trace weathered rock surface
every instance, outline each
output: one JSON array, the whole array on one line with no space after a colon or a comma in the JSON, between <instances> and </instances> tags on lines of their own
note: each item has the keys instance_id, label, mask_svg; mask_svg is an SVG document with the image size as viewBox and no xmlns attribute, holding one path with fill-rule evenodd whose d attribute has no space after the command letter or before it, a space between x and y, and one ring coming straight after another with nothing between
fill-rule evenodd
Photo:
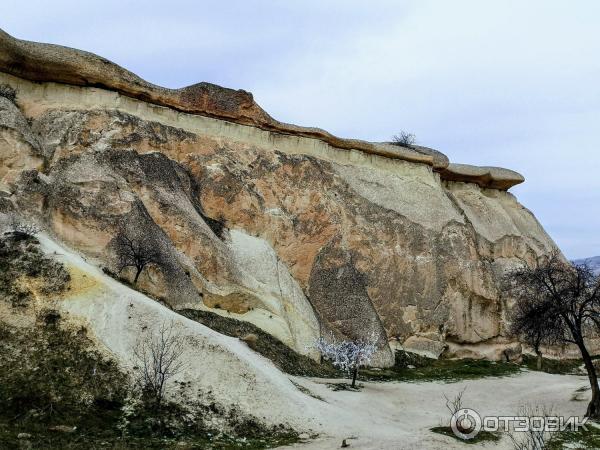
<instances>
[{"instance_id":1,"label":"weathered rock surface","mask_svg":"<svg viewBox=\"0 0 600 450\"><path fill-rule=\"evenodd\" d=\"M0 182L7 193L2 199L44 224L54 236L110 270L116 270L114 236L122 224L151 241L165 263L142 273L138 286L173 308L203 308L255 323L300 352L315 355L308 347L320 334L332 332L355 339L374 333L382 347L376 362L383 365L393 362L392 348L500 359L518 345L505 336L504 323L510 299L503 298L499 283L506 270L545 254L556 247L537 221L506 189L523 180L517 173L503 169L450 165L441 153L425 148L406 149L388 144L358 144L290 126L285 131L265 124L255 106L225 108L214 96L240 100L235 94L217 89L183 98L151 85L96 56L65 48L17 41L7 35L0 35L0 72L0 82L16 91L16 103L0 96ZM41 69L33 63L52 62ZM185 109L188 104L211 105Z\"/></svg>"},{"instance_id":2,"label":"weathered rock surface","mask_svg":"<svg viewBox=\"0 0 600 450\"><path fill-rule=\"evenodd\" d=\"M0 29L0 71L25 79L35 81L64 83L77 86L98 87L114 91L126 96L189 113L200 114L258 127L265 130L319 139L337 148L362 151L371 154L427 164L447 175L451 180L485 182L482 186L504 189L524 181L523 177L514 172L496 168L480 168L485 172L474 177L471 171L482 172L472 166L460 166L468 170L444 170L449 164L448 158L442 152L422 146L401 147L387 143L374 143L353 139L338 138L321 129L304 127L280 122L272 118L254 101L251 93L241 90L234 90L203 82L179 89L168 89L150 83L112 62L91 53L62 46L34 42L17 39ZM498 183L493 182L496 176L500 177Z\"/></svg>"},{"instance_id":3,"label":"weathered rock surface","mask_svg":"<svg viewBox=\"0 0 600 450\"><path fill-rule=\"evenodd\" d=\"M496 167L481 167L463 164L456 164L452 163L441 170L441 175L443 179L451 181L460 181L474 183L482 187L504 190L521 183L525 181L522 175L514 171L508 169Z\"/></svg>"}]
</instances>

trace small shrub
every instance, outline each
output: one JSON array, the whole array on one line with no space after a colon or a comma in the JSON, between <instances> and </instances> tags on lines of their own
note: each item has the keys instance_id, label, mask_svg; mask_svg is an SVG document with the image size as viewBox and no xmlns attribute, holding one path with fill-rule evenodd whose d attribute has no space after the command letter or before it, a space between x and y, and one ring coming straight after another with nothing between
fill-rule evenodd
<instances>
[{"instance_id":1,"label":"small shrub","mask_svg":"<svg viewBox=\"0 0 600 450\"><path fill-rule=\"evenodd\" d=\"M46 295L63 292L68 287L70 280L69 273L62 264L45 256L40 249L38 241L31 236L18 233L10 233L0 238L0 297L9 302L15 307L26 307L33 294L31 290L20 282L25 277L32 278L42 281L38 285L41 292Z\"/></svg>"},{"instance_id":2,"label":"small shrub","mask_svg":"<svg viewBox=\"0 0 600 450\"><path fill-rule=\"evenodd\" d=\"M46 326L56 326L59 322L61 318L59 311L55 310L45 310L47 311L43 311L40 315L43 321Z\"/></svg>"},{"instance_id":3,"label":"small shrub","mask_svg":"<svg viewBox=\"0 0 600 450\"><path fill-rule=\"evenodd\" d=\"M411 148L416 142L416 137L414 134L403 131L401 131L400 134L393 136L392 140L392 144L403 147Z\"/></svg>"},{"instance_id":4,"label":"small shrub","mask_svg":"<svg viewBox=\"0 0 600 450\"><path fill-rule=\"evenodd\" d=\"M11 87L12 86L6 84L2 84L1 86L0 84L0 97L4 97L8 99L12 102L14 103L16 100L16 93L15 89Z\"/></svg>"}]
</instances>

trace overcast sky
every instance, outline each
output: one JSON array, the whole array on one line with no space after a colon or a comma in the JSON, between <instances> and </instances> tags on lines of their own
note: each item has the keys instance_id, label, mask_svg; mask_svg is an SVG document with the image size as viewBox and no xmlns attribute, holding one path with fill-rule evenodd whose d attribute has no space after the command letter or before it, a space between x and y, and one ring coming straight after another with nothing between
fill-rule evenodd
<instances>
[{"instance_id":1,"label":"overcast sky","mask_svg":"<svg viewBox=\"0 0 600 450\"><path fill-rule=\"evenodd\" d=\"M523 173L527 183L512 189L522 203L531 209L569 258L600 255L600 0L497 0L333 1L319 0L139 1L113 0L93 1L2 0L0 27L18 38L55 43L92 51L114 61L150 81L168 87L180 87L201 81L250 90L259 104L278 120L309 126L318 126L340 136L384 141L401 129L415 133L420 144L441 150L454 162L508 167Z\"/></svg>"}]
</instances>

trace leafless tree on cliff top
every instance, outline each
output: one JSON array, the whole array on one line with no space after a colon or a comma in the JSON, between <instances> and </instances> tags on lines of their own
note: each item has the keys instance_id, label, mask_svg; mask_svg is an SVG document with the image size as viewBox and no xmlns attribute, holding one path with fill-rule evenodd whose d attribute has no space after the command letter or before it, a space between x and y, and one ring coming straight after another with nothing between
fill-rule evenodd
<instances>
[{"instance_id":1,"label":"leafless tree on cliff top","mask_svg":"<svg viewBox=\"0 0 600 450\"><path fill-rule=\"evenodd\" d=\"M597 336L600 330L600 276L595 276L589 267L573 265L565 261L557 251L548 257L539 260L533 268L523 267L508 274L506 280L507 291L516 302L513 314L514 329L520 337L533 346L544 344L574 344L580 351L588 376L592 392L592 398L585 413L587 417L600 418L600 389L596 372L585 341L590 337Z\"/></svg>"},{"instance_id":2,"label":"leafless tree on cliff top","mask_svg":"<svg viewBox=\"0 0 600 450\"><path fill-rule=\"evenodd\" d=\"M143 237L134 235L126 230L125 227L120 227L117 235L115 239L115 248L118 258L118 274L128 267L133 267L136 271L133 284L137 283L138 279L145 267L149 265L162 265L162 260L160 257L160 253L153 243Z\"/></svg>"},{"instance_id":3,"label":"leafless tree on cliff top","mask_svg":"<svg viewBox=\"0 0 600 450\"><path fill-rule=\"evenodd\" d=\"M334 366L352 375L352 387L356 388L356 381L359 368L370 364L372 357L378 349L377 340L373 335L368 339L364 339L353 341L346 340L342 341L337 341L333 335L327 340L321 337L315 342L314 346L321 354L326 359L331 361Z\"/></svg>"},{"instance_id":4,"label":"leafless tree on cliff top","mask_svg":"<svg viewBox=\"0 0 600 450\"><path fill-rule=\"evenodd\" d=\"M182 371L185 365L182 359L184 348L183 338L176 331L173 323L167 324L163 323L157 332L151 331L146 335L141 337L134 350L134 359L136 363L135 372L135 383L145 397L150 399L156 408L160 408L163 401L166 388L168 383L171 378Z\"/></svg>"},{"instance_id":5,"label":"leafless tree on cliff top","mask_svg":"<svg viewBox=\"0 0 600 450\"><path fill-rule=\"evenodd\" d=\"M394 135L392 139L392 144L395 145L409 148L413 146L416 142L416 137L414 134L402 131L398 135Z\"/></svg>"}]
</instances>

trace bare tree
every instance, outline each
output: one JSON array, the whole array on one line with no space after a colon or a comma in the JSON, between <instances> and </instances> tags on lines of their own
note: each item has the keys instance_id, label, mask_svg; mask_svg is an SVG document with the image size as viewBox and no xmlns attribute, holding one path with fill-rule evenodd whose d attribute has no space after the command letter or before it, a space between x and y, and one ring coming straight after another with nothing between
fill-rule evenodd
<instances>
[{"instance_id":1,"label":"bare tree","mask_svg":"<svg viewBox=\"0 0 600 450\"><path fill-rule=\"evenodd\" d=\"M455 415L459 413L463 408L463 402L462 398L467 388L465 387L451 399L444 394L444 397L446 401L445 405L449 412L451 417L450 422L451 424ZM474 425L469 422L465 423L461 421L457 421L456 424L457 430L464 435L467 435L473 431L470 427Z\"/></svg>"},{"instance_id":2,"label":"bare tree","mask_svg":"<svg viewBox=\"0 0 600 450\"><path fill-rule=\"evenodd\" d=\"M326 359L331 361L334 366L352 375L352 382L351 386L355 388L359 368L370 364L372 357L378 349L377 340L373 335L368 339L364 339L353 341L346 340L338 342L332 334L328 341L322 337L315 342L314 346L321 354Z\"/></svg>"},{"instance_id":3,"label":"bare tree","mask_svg":"<svg viewBox=\"0 0 600 450\"><path fill-rule=\"evenodd\" d=\"M135 374L135 383L144 396L151 399L157 409L162 405L167 384L171 378L182 371L185 365L182 359L184 348L183 338L176 332L173 322L168 324L163 323L155 334L153 330L146 336L141 337L136 346L133 353L136 364L134 368Z\"/></svg>"},{"instance_id":4,"label":"bare tree","mask_svg":"<svg viewBox=\"0 0 600 450\"><path fill-rule=\"evenodd\" d=\"M555 339L557 333L552 329L545 326L552 319L546 316L552 312L545 308L544 302L532 302L522 301L516 303L512 311L512 320L510 326L510 333L532 347L537 357L536 365L538 370L542 370L543 355L541 349L542 345L560 344L560 340Z\"/></svg>"},{"instance_id":5,"label":"bare tree","mask_svg":"<svg viewBox=\"0 0 600 450\"><path fill-rule=\"evenodd\" d=\"M462 398L466 390L466 386L454 397L451 399L444 394L444 397L446 401L446 407L449 411L452 417L459 411L463 408Z\"/></svg>"},{"instance_id":6,"label":"bare tree","mask_svg":"<svg viewBox=\"0 0 600 450\"><path fill-rule=\"evenodd\" d=\"M508 436L515 450L543 450L547 449L553 433L549 431L545 426L547 418L555 416L553 409L550 407L534 406L526 405L520 409L518 415L519 417L528 419L528 425L526 431L521 431L509 430ZM533 422L532 418L540 418L544 418L544 423L537 425L544 425L544 426L532 426Z\"/></svg>"},{"instance_id":7,"label":"bare tree","mask_svg":"<svg viewBox=\"0 0 600 450\"><path fill-rule=\"evenodd\" d=\"M150 265L155 265L162 266L162 261L159 251L153 243L143 237L127 231L124 226L121 226L115 239L115 248L118 258L118 274L128 267L133 267L136 271L134 280L135 285L144 268Z\"/></svg>"},{"instance_id":8,"label":"bare tree","mask_svg":"<svg viewBox=\"0 0 600 450\"><path fill-rule=\"evenodd\" d=\"M394 135L392 139L392 144L395 145L409 148L413 146L416 142L416 137L414 134L403 131L401 131L398 135Z\"/></svg>"},{"instance_id":9,"label":"bare tree","mask_svg":"<svg viewBox=\"0 0 600 450\"><path fill-rule=\"evenodd\" d=\"M594 365L585 341L593 335L597 336L600 329L600 276L596 276L589 267L572 265L564 260L558 252L554 252L547 258L538 260L534 267L522 267L508 274L506 280L507 293L516 300L512 321L526 323L525 333L520 334L526 339L533 337L546 344L574 344L579 350L584 363L592 390L592 397L585 415L591 418L600 418L600 389Z\"/></svg>"}]
</instances>

